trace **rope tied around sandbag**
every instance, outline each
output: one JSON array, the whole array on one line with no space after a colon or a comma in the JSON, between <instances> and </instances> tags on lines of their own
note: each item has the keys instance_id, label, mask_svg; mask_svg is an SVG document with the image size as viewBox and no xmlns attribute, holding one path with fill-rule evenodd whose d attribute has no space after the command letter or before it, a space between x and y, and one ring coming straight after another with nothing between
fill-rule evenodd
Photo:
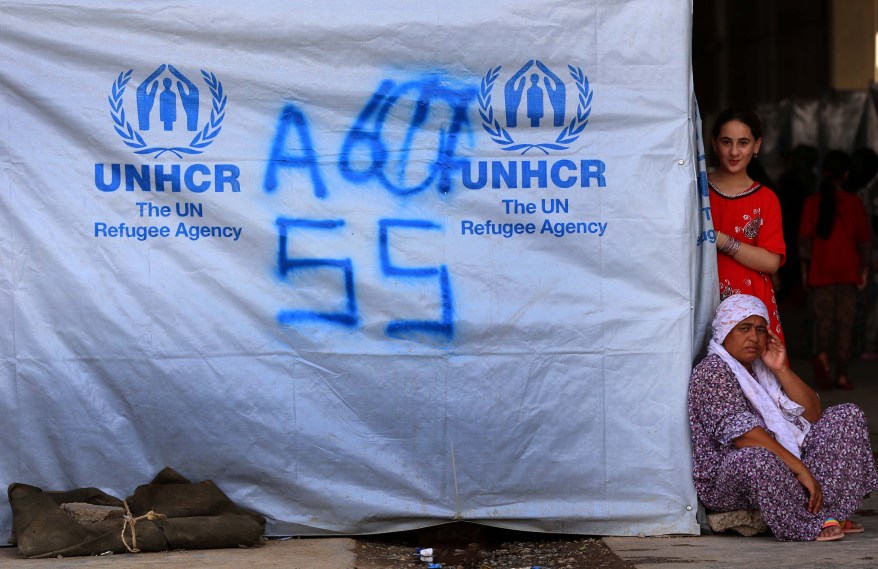
<instances>
[{"instance_id":1,"label":"rope tied around sandbag","mask_svg":"<svg viewBox=\"0 0 878 569\"><path fill-rule=\"evenodd\" d=\"M133 516L127 503L124 499L123 502L126 512L123 518L123 525L121 535L122 542L130 553L136 553L141 551L137 547L136 525L138 521L145 519L150 521L154 521L162 519L167 519L165 515L157 513L151 510L145 514L137 517ZM129 545L126 539L126 530L130 527L131 533L131 545Z\"/></svg>"}]
</instances>

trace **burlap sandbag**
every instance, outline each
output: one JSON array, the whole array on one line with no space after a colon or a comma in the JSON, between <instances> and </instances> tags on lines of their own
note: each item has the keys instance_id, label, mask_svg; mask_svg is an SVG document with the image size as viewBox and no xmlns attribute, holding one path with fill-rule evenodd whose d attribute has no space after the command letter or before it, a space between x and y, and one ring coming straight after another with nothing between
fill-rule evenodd
<instances>
[{"instance_id":1,"label":"burlap sandbag","mask_svg":"<svg viewBox=\"0 0 878 569\"><path fill-rule=\"evenodd\" d=\"M159 551L232 547L261 545L266 520L260 515L237 506L211 481L193 483L170 468L165 468L148 484L138 487L132 496L126 499L132 518L154 514L135 523L133 531L129 520L123 543L122 533L124 520L119 518L93 522L82 522L61 509L61 504L78 503L124 507L124 502L93 487L63 492L48 492L34 486L16 483L9 486L8 493L13 515L13 530L10 543L17 546L20 554L29 558L94 555L106 552L123 553L136 549L140 551Z\"/></svg>"}]
</instances>

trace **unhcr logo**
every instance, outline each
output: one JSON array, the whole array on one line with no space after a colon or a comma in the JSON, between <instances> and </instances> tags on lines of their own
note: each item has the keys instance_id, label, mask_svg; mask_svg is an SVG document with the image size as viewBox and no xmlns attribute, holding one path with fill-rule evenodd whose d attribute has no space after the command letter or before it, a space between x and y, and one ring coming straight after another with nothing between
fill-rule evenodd
<instances>
[{"instance_id":1,"label":"unhcr logo","mask_svg":"<svg viewBox=\"0 0 878 569\"><path fill-rule=\"evenodd\" d=\"M581 68L568 64L568 82L539 60L531 60L510 75L503 74L500 66L489 70L482 80L478 98L482 125L493 141L506 151L517 151L523 155L533 150L538 150L547 155L552 151L566 150L579 138L588 122L593 92L589 87L588 79ZM502 112L495 112L494 101L501 99L503 104Z\"/></svg>"},{"instance_id":2,"label":"unhcr logo","mask_svg":"<svg viewBox=\"0 0 878 569\"><path fill-rule=\"evenodd\" d=\"M125 112L124 95L131 79L133 70L122 72L113 84L108 100L115 130L125 144L134 149L135 154L150 155L155 159L168 152L179 158L184 154L194 155L202 153L203 149L211 144L220 132L225 113L227 100L221 83L213 73L202 70L201 74L210 96L210 114L202 128L199 123L202 94L197 85L172 65L163 63L136 87L136 107L137 129L128 121ZM147 142L148 136L153 142Z\"/></svg>"},{"instance_id":3,"label":"unhcr logo","mask_svg":"<svg viewBox=\"0 0 878 569\"><path fill-rule=\"evenodd\" d=\"M121 72L113 83L108 98L113 127L122 142L138 155L149 156L154 159L200 155L220 134L225 117L227 100L222 84L215 74L201 69L198 84L171 64L162 64L142 80L133 82L133 69ZM183 169L180 165L95 163L95 186L101 192L112 192L124 187L125 191L179 192L184 189L194 193L240 191L238 166L231 164L190 164Z\"/></svg>"},{"instance_id":4,"label":"unhcr logo","mask_svg":"<svg viewBox=\"0 0 878 569\"><path fill-rule=\"evenodd\" d=\"M502 150L525 157L513 156L509 159L465 161L461 162L461 181L466 189L477 190L489 187L493 189L558 189L598 187L606 187L606 164L598 158L582 158L548 157L551 153L568 149L581 137L590 117L593 93L583 69L569 64L565 73L558 74L540 60L533 59L511 72L505 72L501 66L490 69L482 79L478 94L479 114L483 129Z\"/></svg>"}]
</instances>

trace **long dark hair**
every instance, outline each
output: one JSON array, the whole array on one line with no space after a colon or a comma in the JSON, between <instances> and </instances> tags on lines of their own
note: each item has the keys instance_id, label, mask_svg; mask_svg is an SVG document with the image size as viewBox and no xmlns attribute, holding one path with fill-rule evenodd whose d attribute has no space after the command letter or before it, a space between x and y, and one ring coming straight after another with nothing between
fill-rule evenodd
<instances>
[{"instance_id":1,"label":"long dark hair","mask_svg":"<svg viewBox=\"0 0 878 569\"><path fill-rule=\"evenodd\" d=\"M820 198L816 228L816 234L823 239L828 239L832 231L835 219L836 207L836 185L844 182L845 175L851 170L851 158L843 151L834 150L828 152L824 158L821 181L819 186Z\"/></svg>"},{"instance_id":2,"label":"long dark hair","mask_svg":"<svg viewBox=\"0 0 878 569\"><path fill-rule=\"evenodd\" d=\"M716 119L711 134L712 139L716 141L723 126L730 121L736 120L741 122L750 128L754 141L763 138L763 133L761 121L757 114L751 110L744 108L728 108L721 112ZM773 184L764 167L755 155L747 165L747 175L753 180L766 186L773 187Z\"/></svg>"}]
</instances>

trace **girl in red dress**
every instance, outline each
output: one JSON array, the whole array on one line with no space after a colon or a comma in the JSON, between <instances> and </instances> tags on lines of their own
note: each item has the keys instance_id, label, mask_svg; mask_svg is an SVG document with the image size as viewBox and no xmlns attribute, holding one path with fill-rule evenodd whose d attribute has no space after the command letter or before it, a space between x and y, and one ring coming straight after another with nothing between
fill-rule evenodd
<instances>
[{"instance_id":1,"label":"girl in red dress","mask_svg":"<svg viewBox=\"0 0 878 569\"><path fill-rule=\"evenodd\" d=\"M749 294L761 299L768 309L771 331L785 341L771 277L784 262L786 249L783 237L781 212L778 198L773 191L754 178L760 178L758 165L754 161L762 143L761 123L757 115L751 111L742 109L727 109L718 116L712 132L712 146L719 162L718 168L709 176L711 215L716 233L717 261L721 301L733 294Z\"/></svg>"}]
</instances>

